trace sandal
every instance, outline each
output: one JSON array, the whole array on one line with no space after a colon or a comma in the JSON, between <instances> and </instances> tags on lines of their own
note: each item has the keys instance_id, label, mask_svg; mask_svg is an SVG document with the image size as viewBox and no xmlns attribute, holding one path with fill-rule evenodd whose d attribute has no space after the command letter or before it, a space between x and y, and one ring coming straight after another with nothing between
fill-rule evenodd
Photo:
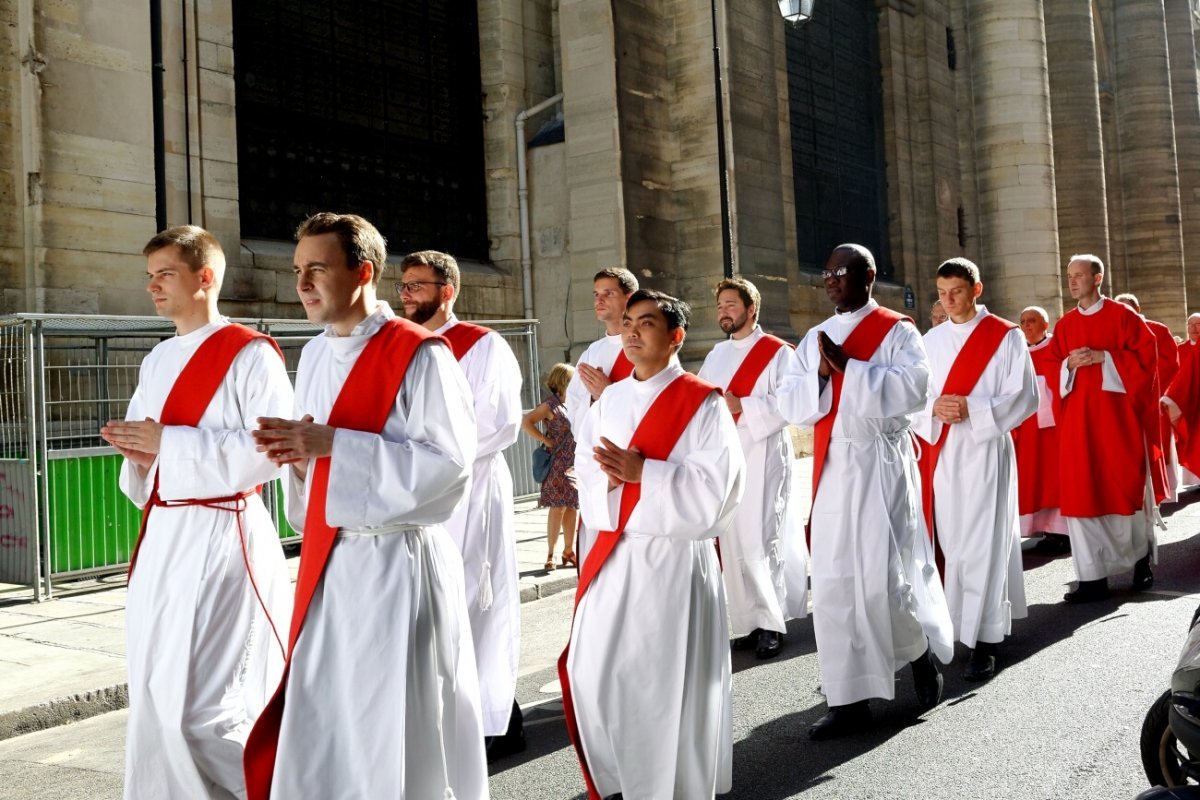
<instances>
[{"instance_id":1,"label":"sandal","mask_svg":"<svg viewBox=\"0 0 1200 800\"><path fill-rule=\"evenodd\" d=\"M554 560L553 555L550 555L544 566L544 570L548 572L556 570L556 565Z\"/></svg>"},{"instance_id":2,"label":"sandal","mask_svg":"<svg viewBox=\"0 0 1200 800\"><path fill-rule=\"evenodd\" d=\"M574 551L564 551L562 555L562 566L565 567L569 566L578 567L576 556Z\"/></svg>"}]
</instances>

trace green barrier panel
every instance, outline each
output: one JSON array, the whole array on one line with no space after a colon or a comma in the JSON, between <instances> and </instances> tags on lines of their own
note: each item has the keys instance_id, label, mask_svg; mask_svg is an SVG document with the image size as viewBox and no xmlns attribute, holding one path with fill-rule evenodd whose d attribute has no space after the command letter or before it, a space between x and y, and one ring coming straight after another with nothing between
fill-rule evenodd
<instances>
[{"instance_id":1,"label":"green barrier panel","mask_svg":"<svg viewBox=\"0 0 1200 800\"><path fill-rule=\"evenodd\" d=\"M47 474L51 564L51 572L56 574L128 564L140 528L141 512L120 490L119 481L122 457L116 454L50 460ZM278 524L281 539L297 536L282 512L282 488L278 480L264 490L264 501L271 507L269 492L280 499Z\"/></svg>"},{"instance_id":2,"label":"green barrier panel","mask_svg":"<svg viewBox=\"0 0 1200 800\"><path fill-rule=\"evenodd\" d=\"M140 510L131 503L119 489L119 476L122 459L118 454L49 460L47 471L51 569L54 574L123 564L129 561L140 525Z\"/></svg>"}]
</instances>

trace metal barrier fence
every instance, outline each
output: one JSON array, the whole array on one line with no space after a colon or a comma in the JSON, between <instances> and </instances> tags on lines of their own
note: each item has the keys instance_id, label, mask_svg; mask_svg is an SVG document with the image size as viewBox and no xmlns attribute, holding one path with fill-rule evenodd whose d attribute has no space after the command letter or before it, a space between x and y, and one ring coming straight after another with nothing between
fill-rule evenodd
<instances>
[{"instance_id":1,"label":"metal barrier fence","mask_svg":"<svg viewBox=\"0 0 1200 800\"><path fill-rule=\"evenodd\" d=\"M137 384L141 360L156 344L174 335L174 325L158 317L107 317L22 314L0 318L0 582L30 587L35 601L51 598L56 580L122 571L127 565L140 523L140 511L119 491L120 455L99 437L99 429L106 420L123 418ZM524 375L523 403L528 409L540 401L534 320L480 321L501 333L513 348ZM320 330L306 321L257 319L236 320L273 336L283 350L289 374L294 376L302 346ZM530 473L532 443L524 436L504 454L513 472L515 495L524 496L538 491ZM299 538L286 522L277 482L264 490L264 499L285 543Z\"/></svg>"}]
</instances>

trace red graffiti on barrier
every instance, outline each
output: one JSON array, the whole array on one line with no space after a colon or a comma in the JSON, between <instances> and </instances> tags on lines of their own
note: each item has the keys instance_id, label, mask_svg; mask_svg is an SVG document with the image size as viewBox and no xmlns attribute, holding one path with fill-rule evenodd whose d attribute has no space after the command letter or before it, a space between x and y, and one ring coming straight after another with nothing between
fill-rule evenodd
<instances>
[{"instance_id":1,"label":"red graffiti on barrier","mask_svg":"<svg viewBox=\"0 0 1200 800\"><path fill-rule=\"evenodd\" d=\"M0 549L12 549L17 548L26 549L28 546L28 537L24 536L19 536L12 534L0 534Z\"/></svg>"}]
</instances>

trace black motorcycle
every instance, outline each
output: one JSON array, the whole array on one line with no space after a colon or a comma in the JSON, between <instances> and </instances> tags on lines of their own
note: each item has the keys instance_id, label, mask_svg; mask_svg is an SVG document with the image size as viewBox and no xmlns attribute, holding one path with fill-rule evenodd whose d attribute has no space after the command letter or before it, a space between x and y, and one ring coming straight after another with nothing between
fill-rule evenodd
<instances>
[{"instance_id":1,"label":"black motorcycle","mask_svg":"<svg viewBox=\"0 0 1200 800\"><path fill-rule=\"evenodd\" d=\"M1200 800L1200 607L1191 620L1190 631L1171 681L1171 687L1150 708L1143 723L1140 740L1142 763L1148 779L1156 788L1140 794L1137 800Z\"/></svg>"}]
</instances>

